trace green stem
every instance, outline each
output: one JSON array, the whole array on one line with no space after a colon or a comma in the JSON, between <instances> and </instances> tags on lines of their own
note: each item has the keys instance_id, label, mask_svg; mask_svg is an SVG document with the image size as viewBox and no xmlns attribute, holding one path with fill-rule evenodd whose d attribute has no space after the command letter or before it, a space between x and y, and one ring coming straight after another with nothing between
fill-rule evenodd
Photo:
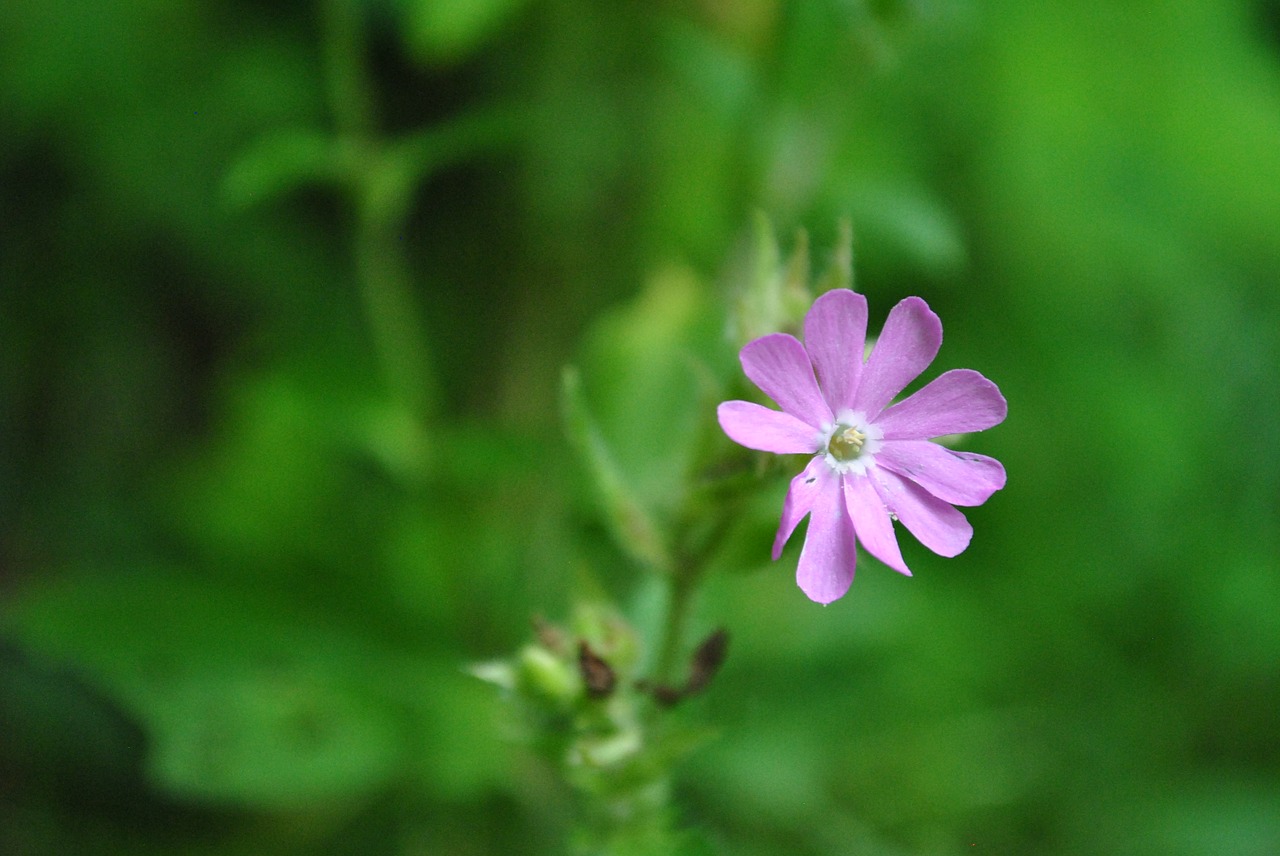
<instances>
[{"instance_id":1,"label":"green stem","mask_svg":"<svg viewBox=\"0 0 1280 856\"><path fill-rule=\"evenodd\" d=\"M667 578L668 584L666 611L661 632L661 639L654 677L659 684L671 685L675 678L675 671L684 651L693 604L701 574L697 568L682 562Z\"/></svg>"},{"instance_id":2,"label":"green stem","mask_svg":"<svg viewBox=\"0 0 1280 856\"><path fill-rule=\"evenodd\" d=\"M322 6L327 87L333 119L340 141L352 159L348 189L355 202L356 230L354 251L357 280L378 360L391 392L421 427L426 425L431 413L435 390L419 313L401 241L404 210L395 202L409 193L387 193L381 168L390 151L377 132L372 81L368 70L361 5L353 0L325 0Z\"/></svg>"},{"instance_id":3,"label":"green stem","mask_svg":"<svg viewBox=\"0 0 1280 856\"><path fill-rule=\"evenodd\" d=\"M733 523L741 515L742 499L716 496L709 501L704 496L691 500L687 521L696 521L705 513L713 516L706 526L699 528L689 525L678 527L672 569L667 578L668 585L667 600L655 676L659 683L670 685L686 648L688 631L696 596L709 562L731 531Z\"/></svg>"},{"instance_id":4,"label":"green stem","mask_svg":"<svg viewBox=\"0 0 1280 856\"><path fill-rule=\"evenodd\" d=\"M433 409L434 385L429 372L430 361L419 319L419 308L413 297L412 284L404 256L398 229L366 202L359 211L355 249L357 274L373 339L384 374L392 392L422 427L426 425Z\"/></svg>"},{"instance_id":5,"label":"green stem","mask_svg":"<svg viewBox=\"0 0 1280 856\"><path fill-rule=\"evenodd\" d=\"M360 4L351 0L324 0L322 9L323 43L327 87L329 92L330 109L339 135L349 142L360 144L368 143L374 132L373 88L367 71Z\"/></svg>"}]
</instances>

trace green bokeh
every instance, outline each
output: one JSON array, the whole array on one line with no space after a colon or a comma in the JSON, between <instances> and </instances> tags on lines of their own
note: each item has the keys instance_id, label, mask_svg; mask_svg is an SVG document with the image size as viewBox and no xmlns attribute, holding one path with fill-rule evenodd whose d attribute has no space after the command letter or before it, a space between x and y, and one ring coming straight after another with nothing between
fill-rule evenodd
<instances>
[{"instance_id":1,"label":"green bokeh","mask_svg":"<svg viewBox=\"0 0 1280 856\"><path fill-rule=\"evenodd\" d=\"M740 385L726 314L743 282L758 210L773 219L785 249L807 228L817 274L848 217L856 235L855 272L877 328L896 300L918 293L941 315L947 337L935 368L973 367L999 383L1010 404L1007 423L966 443L1005 462L1009 486L969 515L977 534L964 555L943 561L904 536L910 581L866 559L848 597L823 609L793 586L794 544L777 564L767 561L785 476L744 508L696 610L695 629L731 628L731 656L709 692L676 714L719 731L677 773L679 821L699 837L690 851L735 854L1269 854L1280 839L1280 383L1280 7L1273 1L1039 4L950 0L621 4L560 0L330 0L314 4L216 4L9 0L0 7L0 845L2 853L372 854L562 852L568 802L508 731L499 695L463 670L523 645L534 614L563 617L584 585L615 598L646 631L655 611L642 557L620 550L559 422L562 367L579 365L582 395L633 496L666 527L716 401ZM368 78L351 92L332 76L345 20L368 50ZM370 275L404 283L403 304L360 285Z\"/></svg>"}]
</instances>

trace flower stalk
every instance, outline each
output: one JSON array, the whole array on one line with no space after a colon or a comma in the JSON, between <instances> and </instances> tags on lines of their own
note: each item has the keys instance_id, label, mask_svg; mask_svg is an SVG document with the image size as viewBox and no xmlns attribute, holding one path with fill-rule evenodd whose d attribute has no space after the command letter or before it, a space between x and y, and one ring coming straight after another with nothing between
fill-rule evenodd
<instances>
[{"instance_id":1,"label":"flower stalk","mask_svg":"<svg viewBox=\"0 0 1280 856\"><path fill-rule=\"evenodd\" d=\"M373 343L387 385L398 402L424 430L431 415L437 392L418 305L414 297L402 240L405 211L395 200L409 198L418 175L386 168L395 150L378 132L373 85L368 67L363 8L354 0L325 0L322 7L325 70L331 115L345 165L343 188L352 202L356 219L354 241L355 273ZM388 175L398 187L387 188Z\"/></svg>"}]
</instances>

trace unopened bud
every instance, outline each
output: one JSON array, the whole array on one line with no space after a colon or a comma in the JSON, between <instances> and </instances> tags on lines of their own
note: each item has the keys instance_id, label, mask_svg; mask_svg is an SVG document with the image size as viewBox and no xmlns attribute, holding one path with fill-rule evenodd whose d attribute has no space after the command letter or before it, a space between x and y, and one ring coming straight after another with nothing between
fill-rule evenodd
<instances>
[{"instance_id":1,"label":"unopened bud","mask_svg":"<svg viewBox=\"0 0 1280 856\"><path fill-rule=\"evenodd\" d=\"M581 691L581 683L571 666L540 645L527 645L520 652L517 659L517 686L522 692L539 699L559 704L570 703Z\"/></svg>"}]
</instances>

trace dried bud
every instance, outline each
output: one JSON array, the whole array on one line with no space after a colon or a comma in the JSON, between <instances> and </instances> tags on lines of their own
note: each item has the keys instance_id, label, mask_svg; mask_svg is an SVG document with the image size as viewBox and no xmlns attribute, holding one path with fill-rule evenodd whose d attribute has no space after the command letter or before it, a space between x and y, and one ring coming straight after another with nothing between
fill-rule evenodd
<instances>
[{"instance_id":1,"label":"dried bud","mask_svg":"<svg viewBox=\"0 0 1280 856\"><path fill-rule=\"evenodd\" d=\"M721 628L715 631L698 646L691 659L689 676L683 686L679 688L643 681L637 682L637 688L643 692L649 693L659 704L669 707L688 697L696 694L705 689L722 665L727 654L728 634L725 629Z\"/></svg>"},{"instance_id":2,"label":"dried bud","mask_svg":"<svg viewBox=\"0 0 1280 856\"><path fill-rule=\"evenodd\" d=\"M580 641L578 652L578 667L588 696L594 699L604 699L612 694L616 686L617 677L611 666L601 657L592 650L586 641Z\"/></svg>"},{"instance_id":3,"label":"dried bud","mask_svg":"<svg viewBox=\"0 0 1280 856\"><path fill-rule=\"evenodd\" d=\"M688 696L701 691L708 685L723 663L727 654L728 632L723 628L719 628L704 640L695 651L692 659L690 675L684 689L684 695Z\"/></svg>"}]
</instances>

